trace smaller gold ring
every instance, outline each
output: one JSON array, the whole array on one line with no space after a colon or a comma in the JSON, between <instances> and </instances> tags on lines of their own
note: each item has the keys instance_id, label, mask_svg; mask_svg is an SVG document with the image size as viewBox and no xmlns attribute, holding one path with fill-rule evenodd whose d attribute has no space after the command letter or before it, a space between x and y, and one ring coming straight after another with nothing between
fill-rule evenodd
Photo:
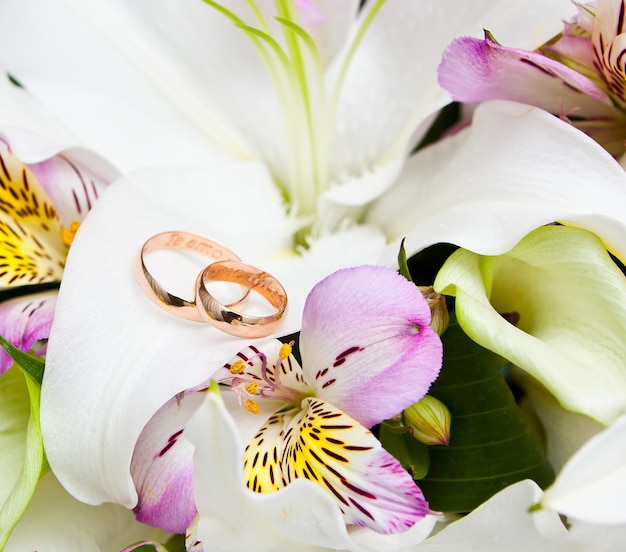
<instances>
[{"instance_id":1,"label":"smaller gold ring","mask_svg":"<svg viewBox=\"0 0 626 552\"><path fill-rule=\"evenodd\" d=\"M216 242L199 235L187 232L177 232L171 231L157 234L148 239L142 247L136 261L136 277L143 292L153 303L170 313L188 320L200 322L205 322L194 301L190 301L172 294L161 285L148 270L145 263L145 256L153 251L167 249L180 249L192 252L208 257L211 261L234 260L239 260L238 256L227 248ZM243 287L245 294L241 300L228 306L236 306L246 301L248 294L248 289Z\"/></svg>"},{"instance_id":2,"label":"smaller gold ring","mask_svg":"<svg viewBox=\"0 0 626 552\"><path fill-rule=\"evenodd\" d=\"M275 277L255 267L238 261L226 260L213 263L205 268L200 274L196 282L196 305L203 319L224 332L236 336L250 338L264 337L272 333L280 325L287 306L287 295L283 287ZM207 284L213 281L231 282L255 291L267 300L275 310L273 314L262 316L255 316L231 310L232 305L225 305L216 300L207 289Z\"/></svg>"}]
</instances>

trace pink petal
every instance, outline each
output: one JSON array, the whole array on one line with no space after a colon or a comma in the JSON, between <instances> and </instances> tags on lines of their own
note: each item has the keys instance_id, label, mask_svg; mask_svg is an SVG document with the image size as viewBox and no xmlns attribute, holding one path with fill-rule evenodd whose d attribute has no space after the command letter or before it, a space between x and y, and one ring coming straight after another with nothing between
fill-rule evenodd
<instances>
[{"instance_id":1,"label":"pink petal","mask_svg":"<svg viewBox=\"0 0 626 552\"><path fill-rule=\"evenodd\" d=\"M309 294L304 309L300 342L300 346L306 381L315 389L315 394L356 419L367 428L399 412L422 397L438 375L442 358L442 346L439 337L430 327L430 309L417 287L391 269L371 265L339 270L322 281Z\"/></svg>"},{"instance_id":2,"label":"pink petal","mask_svg":"<svg viewBox=\"0 0 626 552\"><path fill-rule=\"evenodd\" d=\"M34 164L30 164L29 168L35 175L46 191L55 206L64 227L69 227L72 222L83 220L87 213L102 194L109 183L117 175L112 172L101 174L96 167L88 166L66 154L59 154L47 160Z\"/></svg>"},{"instance_id":3,"label":"pink petal","mask_svg":"<svg viewBox=\"0 0 626 552\"><path fill-rule=\"evenodd\" d=\"M481 40L464 36L454 40L445 50L442 61L438 69L440 85L447 90L455 100L468 103L478 103L493 99L505 99L534 105L555 113L565 115L573 111L579 116L591 117L614 116L609 98L598 86L586 77L558 62L536 53L520 49L503 47L488 38Z\"/></svg>"},{"instance_id":4,"label":"pink petal","mask_svg":"<svg viewBox=\"0 0 626 552\"><path fill-rule=\"evenodd\" d=\"M11 299L0 303L0 334L20 350L27 352L39 341L48 339L52 322L57 295L57 291L48 291ZM3 349L0 353L0 376L13 365L13 361ZM45 348L38 352L43 354Z\"/></svg>"},{"instance_id":5,"label":"pink petal","mask_svg":"<svg viewBox=\"0 0 626 552\"><path fill-rule=\"evenodd\" d=\"M146 426L140 436L134 451L130 469L138 495L138 502L134 509L137 520L173 533L184 533L196 514L192 481L193 466L192 462L193 448L186 439L182 438L185 425L204 399L204 393L191 392L171 399L156 413Z\"/></svg>"}]
</instances>

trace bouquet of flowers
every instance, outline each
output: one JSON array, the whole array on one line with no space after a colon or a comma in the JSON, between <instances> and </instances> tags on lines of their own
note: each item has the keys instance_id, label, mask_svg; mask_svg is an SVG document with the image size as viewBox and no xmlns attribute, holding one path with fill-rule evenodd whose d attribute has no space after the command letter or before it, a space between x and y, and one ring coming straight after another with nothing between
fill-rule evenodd
<instances>
[{"instance_id":1,"label":"bouquet of flowers","mask_svg":"<svg viewBox=\"0 0 626 552\"><path fill-rule=\"evenodd\" d=\"M0 6L0 459L0 551L27 551L352 551L618 551L626 537L626 340L626 115L626 7L623 1L383 0L19 0Z\"/></svg>"}]
</instances>

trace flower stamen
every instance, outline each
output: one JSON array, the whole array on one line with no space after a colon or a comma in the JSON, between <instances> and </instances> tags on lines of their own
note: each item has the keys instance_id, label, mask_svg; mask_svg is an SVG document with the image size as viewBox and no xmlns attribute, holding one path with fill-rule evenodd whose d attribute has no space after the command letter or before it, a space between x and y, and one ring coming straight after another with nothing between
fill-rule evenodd
<instances>
[{"instance_id":1,"label":"flower stamen","mask_svg":"<svg viewBox=\"0 0 626 552\"><path fill-rule=\"evenodd\" d=\"M235 375L239 375L244 373L245 369L245 364L242 359L237 359L230 365L229 369L231 374Z\"/></svg>"},{"instance_id":2,"label":"flower stamen","mask_svg":"<svg viewBox=\"0 0 626 552\"><path fill-rule=\"evenodd\" d=\"M70 228L63 228L61 232L61 237L64 244L69 247L72 243L78 230L80 226L80 222L75 221L71 223Z\"/></svg>"},{"instance_id":3,"label":"flower stamen","mask_svg":"<svg viewBox=\"0 0 626 552\"><path fill-rule=\"evenodd\" d=\"M260 408L256 401L255 401L251 399L247 399L243 405L245 409L249 412L253 414L257 414L260 412Z\"/></svg>"}]
</instances>

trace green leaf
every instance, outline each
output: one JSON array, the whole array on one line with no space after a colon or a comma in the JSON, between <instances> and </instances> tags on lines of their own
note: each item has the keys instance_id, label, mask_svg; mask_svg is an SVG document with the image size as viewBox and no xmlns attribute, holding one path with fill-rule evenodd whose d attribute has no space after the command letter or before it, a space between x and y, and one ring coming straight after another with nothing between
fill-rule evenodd
<instances>
[{"instance_id":1,"label":"green leaf","mask_svg":"<svg viewBox=\"0 0 626 552\"><path fill-rule=\"evenodd\" d=\"M0 335L0 345L19 366L41 387L44 371L45 362L41 358L25 353L13 345L3 337Z\"/></svg>"},{"instance_id":2,"label":"green leaf","mask_svg":"<svg viewBox=\"0 0 626 552\"><path fill-rule=\"evenodd\" d=\"M445 403L451 414L451 436L449 446L430 446L430 468L428 474L418 483L433 510L450 512L469 512L508 485L527 478L533 479L542 487L548 486L554 479L554 472L545 457L538 442L534 438L500 370L506 361L476 344L465 334L452 316L447 332L442 337L444 344L444 364L439 378L428 393Z\"/></svg>"},{"instance_id":3,"label":"green leaf","mask_svg":"<svg viewBox=\"0 0 626 552\"><path fill-rule=\"evenodd\" d=\"M408 281L413 281L411 276L407 262L407 258L406 251L404 246L405 238L403 238L401 242L398 254L398 260L399 270L400 274L404 276Z\"/></svg>"},{"instance_id":4,"label":"green leaf","mask_svg":"<svg viewBox=\"0 0 626 552\"><path fill-rule=\"evenodd\" d=\"M26 373L20 370L19 365L15 365L0 378L0 456L2 469L0 471L0 500L4 502L0 507L0 550L3 549L11 533L21 518L29 504L41 475L48 470L44 454L40 428L39 408L40 404L40 386Z\"/></svg>"},{"instance_id":5,"label":"green leaf","mask_svg":"<svg viewBox=\"0 0 626 552\"><path fill-rule=\"evenodd\" d=\"M379 438L384 448L398 460L406 471L410 473L414 479L420 479L424 477L428 470L430 461L429 456L428 447L415 439L409 432L401 430L399 422L392 420L387 420L380 425Z\"/></svg>"}]
</instances>

